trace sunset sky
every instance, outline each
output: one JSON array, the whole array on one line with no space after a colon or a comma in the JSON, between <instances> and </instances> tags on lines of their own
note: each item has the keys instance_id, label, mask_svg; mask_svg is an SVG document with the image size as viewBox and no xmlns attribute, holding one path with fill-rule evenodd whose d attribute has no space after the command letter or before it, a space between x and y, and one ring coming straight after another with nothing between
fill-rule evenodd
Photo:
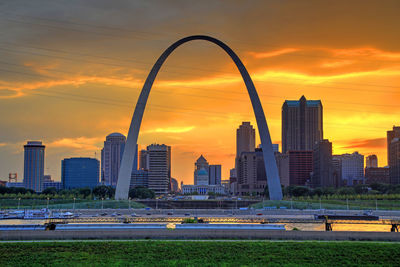
<instances>
[{"instance_id":1,"label":"sunset sky","mask_svg":"<svg viewBox=\"0 0 400 267\"><path fill-rule=\"evenodd\" d=\"M61 177L61 160L66 157L87 156L99 158L105 136L115 131L126 135L137 99L147 74L158 57L173 42L188 35L203 34L215 37L229 45L240 57L249 71L260 97L270 130L273 143L281 143L281 106L286 99L299 99L303 94L308 99L321 99L324 110L324 137L332 142L335 154L358 151L364 155L377 154L379 166L386 166L386 131L400 123L400 1L350 1L264 1L182 1L36 0L0 0L0 180L7 180L9 172L18 172L20 182L23 176L23 145L28 140L42 140L46 146L45 173L59 181ZM138 142L142 148L152 143L162 143L172 146L172 176L188 184L193 183L194 161L202 154L212 164L222 164L223 179L228 178L230 168L234 167L236 128L244 121L250 121L256 126L253 111L243 82L231 59L218 46L202 41L196 41L185 44L173 53L162 68L153 87L144 116Z\"/></svg>"}]
</instances>

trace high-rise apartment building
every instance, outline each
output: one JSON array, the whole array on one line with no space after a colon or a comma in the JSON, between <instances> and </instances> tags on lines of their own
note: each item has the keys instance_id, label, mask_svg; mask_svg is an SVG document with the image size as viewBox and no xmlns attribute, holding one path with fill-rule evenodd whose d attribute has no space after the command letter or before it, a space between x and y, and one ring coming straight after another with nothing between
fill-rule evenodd
<instances>
[{"instance_id":1,"label":"high-rise apartment building","mask_svg":"<svg viewBox=\"0 0 400 267\"><path fill-rule=\"evenodd\" d=\"M390 158L389 165L390 171L389 169L390 175L390 183L395 185L400 184L400 138L397 138L397 137L392 139L390 144L389 147L389 152Z\"/></svg>"},{"instance_id":2,"label":"high-rise apartment building","mask_svg":"<svg viewBox=\"0 0 400 267\"><path fill-rule=\"evenodd\" d=\"M241 156L242 152L254 152L255 150L255 130L252 125L248 122L242 122L242 123L237 130L236 135L236 159L237 159ZM237 163L236 161L235 164Z\"/></svg>"},{"instance_id":3,"label":"high-rise apartment building","mask_svg":"<svg viewBox=\"0 0 400 267\"><path fill-rule=\"evenodd\" d=\"M148 169L138 169L140 170L132 171L131 175L130 188L130 189L136 187L141 186L139 187L144 187L148 188Z\"/></svg>"},{"instance_id":4,"label":"high-rise apartment building","mask_svg":"<svg viewBox=\"0 0 400 267\"><path fill-rule=\"evenodd\" d=\"M400 138L400 126L393 126L393 129L389 131L387 131L387 161L389 166L390 166L391 156L390 149L390 145L393 139L396 138Z\"/></svg>"},{"instance_id":5,"label":"high-rise apartment building","mask_svg":"<svg viewBox=\"0 0 400 267\"><path fill-rule=\"evenodd\" d=\"M310 176L313 169L313 151L288 151L289 159L289 181L290 185L296 185L303 186L310 182Z\"/></svg>"},{"instance_id":6,"label":"high-rise apartment building","mask_svg":"<svg viewBox=\"0 0 400 267\"><path fill-rule=\"evenodd\" d=\"M378 159L376 155L370 155L366 157L366 168L371 168L369 167L377 168L378 166Z\"/></svg>"},{"instance_id":7,"label":"high-rise apartment building","mask_svg":"<svg viewBox=\"0 0 400 267\"><path fill-rule=\"evenodd\" d=\"M202 169L206 170L208 175L209 164L207 160L205 159L203 155L202 155L196 160L195 164L194 175L194 185L198 185L198 172Z\"/></svg>"},{"instance_id":8,"label":"high-rise apartment building","mask_svg":"<svg viewBox=\"0 0 400 267\"><path fill-rule=\"evenodd\" d=\"M41 192L43 189L44 165L45 153L45 147L41 141L28 141L26 145L24 145L24 178L23 183L25 188L34 190L36 192Z\"/></svg>"},{"instance_id":9,"label":"high-rise apartment building","mask_svg":"<svg viewBox=\"0 0 400 267\"><path fill-rule=\"evenodd\" d=\"M344 186L352 186L358 184L364 184L364 156L358 153L359 152L355 152L351 154L334 155L333 158L336 161L340 161L341 171L341 184Z\"/></svg>"},{"instance_id":10,"label":"high-rise apartment building","mask_svg":"<svg viewBox=\"0 0 400 267\"><path fill-rule=\"evenodd\" d=\"M285 153L289 151L312 151L315 143L316 142L323 139L323 108L320 100L308 100L303 96L298 100L286 100L282 107L282 153Z\"/></svg>"},{"instance_id":11,"label":"high-rise apartment building","mask_svg":"<svg viewBox=\"0 0 400 267\"><path fill-rule=\"evenodd\" d=\"M315 188L318 187L335 187L336 185L333 176L332 153L332 143L325 139L323 140L317 141L314 147L313 152L313 171L311 177L311 181L310 185Z\"/></svg>"},{"instance_id":12,"label":"high-rise apartment building","mask_svg":"<svg viewBox=\"0 0 400 267\"><path fill-rule=\"evenodd\" d=\"M209 177L209 184L212 185L221 185L221 165L209 165L208 173Z\"/></svg>"},{"instance_id":13,"label":"high-rise apartment building","mask_svg":"<svg viewBox=\"0 0 400 267\"><path fill-rule=\"evenodd\" d=\"M107 185L116 186L118 178L118 175L123 153L125 147L126 137L119 133L112 133L106 137L106 141L104 143L104 147L101 151L101 170L102 182Z\"/></svg>"},{"instance_id":14,"label":"high-rise apartment building","mask_svg":"<svg viewBox=\"0 0 400 267\"><path fill-rule=\"evenodd\" d=\"M96 187L99 183L99 172L100 164L98 160L93 158L86 158L79 157L75 158L67 158L62 160L61 179L62 185L64 189L82 188L87 187L92 188Z\"/></svg>"},{"instance_id":15,"label":"high-rise apartment building","mask_svg":"<svg viewBox=\"0 0 400 267\"><path fill-rule=\"evenodd\" d=\"M148 188L152 190L157 194L167 194L169 190L170 185L171 173L171 147L166 145L152 144L153 145L147 146L149 171L148 172Z\"/></svg>"},{"instance_id":16,"label":"high-rise apartment building","mask_svg":"<svg viewBox=\"0 0 400 267\"><path fill-rule=\"evenodd\" d=\"M390 182L390 171L389 167L366 167L365 170L365 183L369 185L374 183L378 183L389 184Z\"/></svg>"}]
</instances>

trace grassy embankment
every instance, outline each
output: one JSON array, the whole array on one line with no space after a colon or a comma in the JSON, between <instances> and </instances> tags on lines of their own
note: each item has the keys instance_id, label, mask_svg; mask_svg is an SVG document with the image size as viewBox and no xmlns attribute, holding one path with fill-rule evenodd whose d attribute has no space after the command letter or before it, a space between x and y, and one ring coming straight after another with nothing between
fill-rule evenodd
<instances>
[{"instance_id":1,"label":"grassy embankment","mask_svg":"<svg viewBox=\"0 0 400 267\"><path fill-rule=\"evenodd\" d=\"M129 206L129 200L123 200L122 201L116 200L103 200L105 201L99 200L77 199L75 201L75 209L101 209L103 205L103 209L110 208L118 208L127 209ZM18 209L18 201L19 203L19 209L38 209L47 207L47 199L0 199L0 209ZM50 199L48 207L51 209L74 209L74 199ZM145 205L130 200L130 208L144 208Z\"/></svg>"},{"instance_id":2,"label":"grassy embankment","mask_svg":"<svg viewBox=\"0 0 400 267\"><path fill-rule=\"evenodd\" d=\"M0 266L245 266L339 266L400 266L400 243L345 242L302 242L224 241L204 241L146 241L86 242L54 242L32 243L0 243Z\"/></svg>"},{"instance_id":3,"label":"grassy embankment","mask_svg":"<svg viewBox=\"0 0 400 267\"><path fill-rule=\"evenodd\" d=\"M400 200L356 200L352 200L322 199L320 203L320 199L308 199L306 200L297 200L289 201L291 200L273 201L269 200L252 205L252 207L256 208L271 207L275 207L279 208L282 207L297 209L320 209L321 206L323 210L324 209L329 209L346 210L348 206L349 210L375 210L377 206L378 210L400 210Z\"/></svg>"}]
</instances>

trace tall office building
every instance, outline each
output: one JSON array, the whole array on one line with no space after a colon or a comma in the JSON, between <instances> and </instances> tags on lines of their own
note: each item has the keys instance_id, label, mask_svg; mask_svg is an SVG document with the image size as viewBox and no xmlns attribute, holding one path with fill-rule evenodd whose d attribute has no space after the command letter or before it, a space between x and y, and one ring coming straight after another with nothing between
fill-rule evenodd
<instances>
[{"instance_id":1,"label":"tall office building","mask_svg":"<svg viewBox=\"0 0 400 267\"><path fill-rule=\"evenodd\" d=\"M171 147L165 145L151 144L153 145L147 146L149 171L148 172L148 188L152 190L157 194L167 194L169 190L170 185L171 173Z\"/></svg>"},{"instance_id":2,"label":"tall office building","mask_svg":"<svg viewBox=\"0 0 400 267\"><path fill-rule=\"evenodd\" d=\"M286 153L275 152L275 157L278 169L281 185L285 186L286 187L290 185L289 172L289 155Z\"/></svg>"},{"instance_id":3,"label":"tall office building","mask_svg":"<svg viewBox=\"0 0 400 267\"><path fill-rule=\"evenodd\" d=\"M263 193L267 184L267 179L265 171L265 167L261 148L257 148L254 152L242 152L240 156L237 161L237 193L240 195L250 195L254 193L259 194Z\"/></svg>"},{"instance_id":4,"label":"tall office building","mask_svg":"<svg viewBox=\"0 0 400 267\"><path fill-rule=\"evenodd\" d=\"M195 164L194 175L194 185L197 185L198 183L198 172L202 169L206 170L208 175L209 164L207 160L202 155L196 160Z\"/></svg>"},{"instance_id":5,"label":"tall office building","mask_svg":"<svg viewBox=\"0 0 400 267\"><path fill-rule=\"evenodd\" d=\"M209 175L209 184L212 185L221 185L221 165L209 165L208 173Z\"/></svg>"},{"instance_id":6,"label":"tall office building","mask_svg":"<svg viewBox=\"0 0 400 267\"><path fill-rule=\"evenodd\" d=\"M355 152L351 154L334 155L333 158L336 161L340 161L341 171L341 185L346 186L352 186L358 184L364 184L364 156L358 153L359 152ZM336 162L335 165L339 165Z\"/></svg>"},{"instance_id":7,"label":"tall office building","mask_svg":"<svg viewBox=\"0 0 400 267\"><path fill-rule=\"evenodd\" d=\"M393 139L396 138L400 138L400 126L393 126L393 129L389 131L387 131L387 161L389 166L390 166L391 156L390 149L390 145Z\"/></svg>"},{"instance_id":8,"label":"tall office building","mask_svg":"<svg viewBox=\"0 0 400 267\"><path fill-rule=\"evenodd\" d=\"M126 139L125 136L119 133L112 133L106 137L106 141L104 143L104 147L101 151L101 177L102 183L107 185L116 186L117 183L119 170L125 146ZM138 146L136 146L135 156L135 160L133 164L132 171L133 172L137 170L138 164L137 150Z\"/></svg>"},{"instance_id":9,"label":"tall office building","mask_svg":"<svg viewBox=\"0 0 400 267\"><path fill-rule=\"evenodd\" d=\"M248 122L242 122L242 123L237 130L236 135L236 159L237 159L241 156L242 152L254 152L255 150L255 130L252 125ZM236 162L235 162L235 168L236 166Z\"/></svg>"},{"instance_id":10,"label":"tall office building","mask_svg":"<svg viewBox=\"0 0 400 267\"><path fill-rule=\"evenodd\" d=\"M148 162L148 151L143 149L139 153L139 169L143 170L147 170L149 169Z\"/></svg>"},{"instance_id":11,"label":"tall office building","mask_svg":"<svg viewBox=\"0 0 400 267\"><path fill-rule=\"evenodd\" d=\"M390 168L388 167L366 167L365 170L365 183L369 185L374 183L378 183L389 184L390 182Z\"/></svg>"},{"instance_id":12,"label":"tall office building","mask_svg":"<svg viewBox=\"0 0 400 267\"><path fill-rule=\"evenodd\" d=\"M313 151L288 151L289 159L289 181L290 185L296 185L303 186L310 182L310 176L313 169Z\"/></svg>"},{"instance_id":13,"label":"tall office building","mask_svg":"<svg viewBox=\"0 0 400 267\"><path fill-rule=\"evenodd\" d=\"M332 153L332 143L325 139L323 140L317 141L314 147L313 154L313 171L311 177L311 181L310 185L315 188L318 187L334 187L335 183L333 177Z\"/></svg>"},{"instance_id":14,"label":"tall office building","mask_svg":"<svg viewBox=\"0 0 400 267\"><path fill-rule=\"evenodd\" d=\"M370 167L377 168L378 166L378 160L376 155L370 155L366 157L366 168L372 168Z\"/></svg>"},{"instance_id":15,"label":"tall office building","mask_svg":"<svg viewBox=\"0 0 400 267\"><path fill-rule=\"evenodd\" d=\"M130 189L136 187L141 186L139 187L144 187L148 188L148 170L146 169L138 169L140 170L132 171L131 175L130 188Z\"/></svg>"},{"instance_id":16,"label":"tall office building","mask_svg":"<svg viewBox=\"0 0 400 267\"><path fill-rule=\"evenodd\" d=\"M395 185L400 184L400 138L397 138L397 137L392 139L390 144L389 147L389 152L390 158L389 165L390 171L389 169L390 177L390 183Z\"/></svg>"},{"instance_id":17,"label":"tall office building","mask_svg":"<svg viewBox=\"0 0 400 267\"><path fill-rule=\"evenodd\" d=\"M82 188L87 187L92 188L96 187L99 183L99 171L100 165L99 160L92 158L75 157L77 158L67 158L62 160L61 181L64 189Z\"/></svg>"},{"instance_id":18,"label":"tall office building","mask_svg":"<svg viewBox=\"0 0 400 267\"><path fill-rule=\"evenodd\" d=\"M303 96L298 100L286 100L282 107L282 153L285 153L289 151L312 151L315 143L316 142L323 139L323 108L320 100L308 100Z\"/></svg>"},{"instance_id":19,"label":"tall office building","mask_svg":"<svg viewBox=\"0 0 400 267\"><path fill-rule=\"evenodd\" d=\"M25 188L34 190L36 192L41 192L43 189L44 165L45 151L45 147L41 141L28 141L26 145L24 145L24 178L23 183Z\"/></svg>"}]
</instances>

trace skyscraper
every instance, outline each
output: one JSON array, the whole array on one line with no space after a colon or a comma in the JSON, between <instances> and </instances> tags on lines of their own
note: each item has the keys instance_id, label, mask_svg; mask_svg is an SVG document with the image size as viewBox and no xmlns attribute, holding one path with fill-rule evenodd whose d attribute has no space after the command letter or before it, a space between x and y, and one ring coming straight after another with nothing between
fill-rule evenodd
<instances>
[{"instance_id":1,"label":"skyscraper","mask_svg":"<svg viewBox=\"0 0 400 267\"><path fill-rule=\"evenodd\" d=\"M387 131L387 155L388 153L387 160L389 166L390 166L391 156L390 149L390 145L393 139L396 138L400 138L400 126L393 126L393 129L389 131Z\"/></svg>"},{"instance_id":2,"label":"skyscraper","mask_svg":"<svg viewBox=\"0 0 400 267\"><path fill-rule=\"evenodd\" d=\"M389 148L390 161L389 162L390 183L395 185L400 184L400 138L392 138Z\"/></svg>"},{"instance_id":3,"label":"skyscraper","mask_svg":"<svg viewBox=\"0 0 400 267\"><path fill-rule=\"evenodd\" d=\"M209 172L208 170L209 178L209 184L212 185L221 185L221 165L209 165Z\"/></svg>"},{"instance_id":4,"label":"skyscraper","mask_svg":"<svg viewBox=\"0 0 400 267\"><path fill-rule=\"evenodd\" d=\"M242 152L254 152L255 150L255 130L252 125L248 122L242 122L242 123L237 130L236 135L236 159L240 157ZM236 166L237 160L236 160L235 164L235 168Z\"/></svg>"},{"instance_id":5,"label":"skyscraper","mask_svg":"<svg viewBox=\"0 0 400 267\"><path fill-rule=\"evenodd\" d=\"M264 191L267 184L267 179L263 157L262 148L258 148L253 152L242 152L238 160L237 173L237 191L239 195L262 194Z\"/></svg>"},{"instance_id":6,"label":"skyscraper","mask_svg":"<svg viewBox=\"0 0 400 267\"><path fill-rule=\"evenodd\" d=\"M163 144L161 145L155 144L151 144L153 145L147 146L149 171L148 172L148 185L149 189L153 190L157 194L167 194L169 189L170 184L171 172L171 147Z\"/></svg>"},{"instance_id":7,"label":"skyscraper","mask_svg":"<svg viewBox=\"0 0 400 267\"><path fill-rule=\"evenodd\" d=\"M139 153L139 169L143 170L147 170L149 169L148 162L148 151L143 149Z\"/></svg>"},{"instance_id":8,"label":"skyscraper","mask_svg":"<svg viewBox=\"0 0 400 267\"><path fill-rule=\"evenodd\" d=\"M335 183L333 177L332 151L332 144L329 140L325 139L317 142L314 147L313 154L313 172L311 178L311 186L315 188L316 187L331 187L335 186Z\"/></svg>"},{"instance_id":9,"label":"skyscraper","mask_svg":"<svg viewBox=\"0 0 400 267\"><path fill-rule=\"evenodd\" d=\"M100 164L98 160L93 158L87 158L79 157L77 158L67 158L62 161L61 179L64 189L81 188L87 187L92 188L96 187L99 183L99 172Z\"/></svg>"},{"instance_id":10,"label":"skyscraper","mask_svg":"<svg viewBox=\"0 0 400 267\"><path fill-rule=\"evenodd\" d=\"M36 192L41 192L43 189L44 164L45 151L45 147L41 141L28 141L26 145L24 145L24 179L23 181L25 188L34 190Z\"/></svg>"},{"instance_id":11,"label":"skyscraper","mask_svg":"<svg viewBox=\"0 0 400 267\"><path fill-rule=\"evenodd\" d=\"M358 153L359 152L355 152L351 154L334 155L333 158L335 161L340 160L342 185L347 186L352 186L358 184L364 184L364 156ZM339 164L335 163L336 167Z\"/></svg>"},{"instance_id":12,"label":"skyscraper","mask_svg":"<svg viewBox=\"0 0 400 267\"><path fill-rule=\"evenodd\" d=\"M378 160L376 155L370 155L366 157L366 168L372 168L370 167L377 168L378 166Z\"/></svg>"},{"instance_id":13,"label":"skyscraper","mask_svg":"<svg viewBox=\"0 0 400 267\"><path fill-rule=\"evenodd\" d=\"M197 185L198 183L198 172L202 169L206 170L208 176L208 174L209 164L207 160L202 155L196 160L195 164L194 177L194 185Z\"/></svg>"},{"instance_id":14,"label":"skyscraper","mask_svg":"<svg viewBox=\"0 0 400 267\"><path fill-rule=\"evenodd\" d=\"M312 151L315 143L316 142L323 139L323 108L320 100L308 100L303 96L298 100L286 100L282 107L282 153L285 153L291 150L296 151Z\"/></svg>"},{"instance_id":15,"label":"skyscraper","mask_svg":"<svg viewBox=\"0 0 400 267\"><path fill-rule=\"evenodd\" d=\"M304 186L310 180L310 176L313 169L313 151L288 151L289 159L289 181L290 185L297 185Z\"/></svg>"},{"instance_id":16,"label":"skyscraper","mask_svg":"<svg viewBox=\"0 0 400 267\"><path fill-rule=\"evenodd\" d=\"M102 182L107 185L116 186L118 178L118 174L126 140L125 136L119 133L112 133L106 137L106 141L104 143L104 147L101 151L101 168Z\"/></svg>"}]
</instances>

